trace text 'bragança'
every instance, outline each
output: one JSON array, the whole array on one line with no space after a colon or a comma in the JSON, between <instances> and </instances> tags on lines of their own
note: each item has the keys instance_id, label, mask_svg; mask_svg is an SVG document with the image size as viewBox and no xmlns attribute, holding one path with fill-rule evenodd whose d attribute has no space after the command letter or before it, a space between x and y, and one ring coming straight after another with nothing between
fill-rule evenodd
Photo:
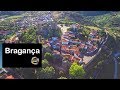
<instances>
[{"instance_id":1,"label":"text 'bragan\u00e7a'","mask_svg":"<svg viewBox=\"0 0 120 90\"><path fill-rule=\"evenodd\" d=\"M36 54L40 54L40 49L12 49L8 47L6 47L5 50L5 54L16 54L20 55L27 54L32 54L32 55Z\"/></svg>"}]
</instances>

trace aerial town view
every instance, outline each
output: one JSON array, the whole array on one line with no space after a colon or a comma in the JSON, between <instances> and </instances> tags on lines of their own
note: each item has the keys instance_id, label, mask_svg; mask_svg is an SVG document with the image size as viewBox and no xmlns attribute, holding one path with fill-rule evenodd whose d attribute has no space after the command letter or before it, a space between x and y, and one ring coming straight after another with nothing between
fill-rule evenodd
<instances>
[{"instance_id":1,"label":"aerial town view","mask_svg":"<svg viewBox=\"0 0 120 90\"><path fill-rule=\"evenodd\" d=\"M42 68L0 68L0 79L120 79L120 11L0 11L0 43L33 43L42 44Z\"/></svg>"}]
</instances>

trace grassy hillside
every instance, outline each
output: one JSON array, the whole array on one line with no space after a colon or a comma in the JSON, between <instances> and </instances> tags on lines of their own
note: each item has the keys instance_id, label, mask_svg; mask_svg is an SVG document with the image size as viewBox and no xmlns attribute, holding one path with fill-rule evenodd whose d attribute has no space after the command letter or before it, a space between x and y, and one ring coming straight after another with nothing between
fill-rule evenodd
<instances>
[{"instance_id":1,"label":"grassy hillside","mask_svg":"<svg viewBox=\"0 0 120 90\"><path fill-rule=\"evenodd\" d=\"M101 26L114 27L119 27L120 25L120 12L112 12L102 15L92 17L94 16L91 16L87 17L86 19L90 20L92 22L97 25Z\"/></svg>"}]
</instances>

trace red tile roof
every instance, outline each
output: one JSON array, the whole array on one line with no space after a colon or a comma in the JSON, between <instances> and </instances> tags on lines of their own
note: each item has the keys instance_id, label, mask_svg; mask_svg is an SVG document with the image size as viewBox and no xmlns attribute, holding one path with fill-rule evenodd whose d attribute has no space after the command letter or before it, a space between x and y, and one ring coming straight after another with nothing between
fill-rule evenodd
<instances>
[{"instance_id":1,"label":"red tile roof","mask_svg":"<svg viewBox=\"0 0 120 90\"><path fill-rule=\"evenodd\" d=\"M71 62L75 61L76 60L80 60L82 58L75 58L75 57L71 55L69 59Z\"/></svg>"},{"instance_id":2,"label":"red tile roof","mask_svg":"<svg viewBox=\"0 0 120 90\"><path fill-rule=\"evenodd\" d=\"M11 75L7 76L6 77L5 79L16 79Z\"/></svg>"},{"instance_id":3,"label":"red tile roof","mask_svg":"<svg viewBox=\"0 0 120 90\"><path fill-rule=\"evenodd\" d=\"M62 44L61 49L66 50L68 49L68 46L67 45L63 45Z\"/></svg>"},{"instance_id":4,"label":"red tile roof","mask_svg":"<svg viewBox=\"0 0 120 90\"><path fill-rule=\"evenodd\" d=\"M69 59L71 55L69 54L63 54L63 56Z\"/></svg>"},{"instance_id":5,"label":"red tile roof","mask_svg":"<svg viewBox=\"0 0 120 90\"><path fill-rule=\"evenodd\" d=\"M80 44L80 48L84 48L85 44Z\"/></svg>"},{"instance_id":6,"label":"red tile roof","mask_svg":"<svg viewBox=\"0 0 120 90\"><path fill-rule=\"evenodd\" d=\"M60 54L60 52L56 50L54 50L53 53L58 54Z\"/></svg>"},{"instance_id":7,"label":"red tile roof","mask_svg":"<svg viewBox=\"0 0 120 90\"><path fill-rule=\"evenodd\" d=\"M66 39L64 39L63 37L62 42L68 42L70 40Z\"/></svg>"}]
</instances>

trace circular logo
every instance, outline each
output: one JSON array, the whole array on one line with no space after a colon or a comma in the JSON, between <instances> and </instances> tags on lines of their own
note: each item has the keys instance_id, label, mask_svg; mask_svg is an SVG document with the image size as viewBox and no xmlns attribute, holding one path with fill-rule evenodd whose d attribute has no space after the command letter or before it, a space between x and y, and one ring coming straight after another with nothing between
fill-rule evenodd
<instances>
[{"instance_id":1,"label":"circular logo","mask_svg":"<svg viewBox=\"0 0 120 90\"><path fill-rule=\"evenodd\" d=\"M38 65L39 61L39 58L35 57L32 57L31 62L33 65Z\"/></svg>"}]
</instances>

